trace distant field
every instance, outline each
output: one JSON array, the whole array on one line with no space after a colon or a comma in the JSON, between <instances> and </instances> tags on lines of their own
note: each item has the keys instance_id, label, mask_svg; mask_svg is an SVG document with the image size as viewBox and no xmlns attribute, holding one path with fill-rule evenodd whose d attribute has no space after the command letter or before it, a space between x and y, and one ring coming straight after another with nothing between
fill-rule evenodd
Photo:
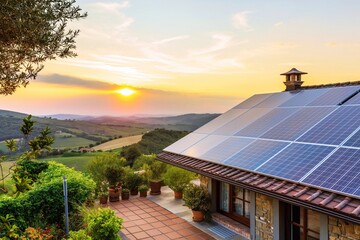
<instances>
[{"instance_id":1,"label":"distant field","mask_svg":"<svg viewBox=\"0 0 360 240\"><path fill-rule=\"evenodd\" d=\"M67 134L71 136L72 137L68 137L61 135L55 134L55 141L53 145L52 144L52 148L56 148L60 149L67 148L75 148L87 146L90 144L94 144L95 142L84 138L78 137L74 136L76 135Z\"/></svg>"},{"instance_id":2,"label":"distant field","mask_svg":"<svg viewBox=\"0 0 360 240\"><path fill-rule=\"evenodd\" d=\"M65 157L63 156L46 158L44 159L40 159L40 161L46 161L44 162L53 161L60 163L61 163L78 171L84 172L86 171L86 167L90 161L94 159L99 156L105 155L110 153L104 153L99 152L101 153L91 153L79 154L79 156L73 156Z\"/></svg>"},{"instance_id":3,"label":"distant field","mask_svg":"<svg viewBox=\"0 0 360 240\"><path fill-rule=\"evenodd\" d=\"M142 139L142 135L135 135L137 136L133 136L121 138L110 141L107 142L94 147L95 150L101 150L105 151L115 149L124 147L132 144L137 143Z\"/></svg>"}]
</instances>

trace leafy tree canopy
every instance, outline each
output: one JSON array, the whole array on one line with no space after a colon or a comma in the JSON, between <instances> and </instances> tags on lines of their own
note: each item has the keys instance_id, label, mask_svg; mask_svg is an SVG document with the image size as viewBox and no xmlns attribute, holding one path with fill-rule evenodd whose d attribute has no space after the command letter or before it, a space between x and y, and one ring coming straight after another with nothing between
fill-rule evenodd
<instances>
[{"instance_id":1,"label":"leafy tree canopy","mask_svg":"<svg viewBox=\"0 0 360 240\"><path fill-rule=\"evenodd\" d=\"M16 89L21 86L26 87L30 79L35 79L37 75L42 69L44 61L55 59L58 57L63 58L76 56L75 49L75 37L79 34L79 30L66 29L68 21L81 19L86 17L88 13L81 13L81 8L75 5L75 0L2 0L0 6L0 94L7 95L14 93Z\"/></svg>"}]
</instances>

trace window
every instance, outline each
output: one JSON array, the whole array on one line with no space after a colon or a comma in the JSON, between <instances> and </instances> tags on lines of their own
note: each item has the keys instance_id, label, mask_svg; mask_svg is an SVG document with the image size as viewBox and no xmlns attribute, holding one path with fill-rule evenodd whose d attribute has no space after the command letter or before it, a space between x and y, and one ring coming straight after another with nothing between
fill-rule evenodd
<instances>
[{"instance_id":1,"label":"window","mask_svg":"<svg viewBox=\"0 0 360 240\"><path fill-rule=\"evenodd\" d=\"M219 184L219 191L218 198L219 202L218 207L219 212L223 213L223 214L248 226L250 225L250 191L242 188L234 186L221 182Z\"/></svg>"},{"instance_id":2,"label":"window","mask_svg":"<svg viewBox=\"0 0 360 240\"><path fill-rule=\"evenodd\" d=\"M296 240L316 240L320 239L320 215L316 212L309 209L288 204L287 203L285 209L286 219L285 228L287 239Z\"/></svg>"}]
</instances>

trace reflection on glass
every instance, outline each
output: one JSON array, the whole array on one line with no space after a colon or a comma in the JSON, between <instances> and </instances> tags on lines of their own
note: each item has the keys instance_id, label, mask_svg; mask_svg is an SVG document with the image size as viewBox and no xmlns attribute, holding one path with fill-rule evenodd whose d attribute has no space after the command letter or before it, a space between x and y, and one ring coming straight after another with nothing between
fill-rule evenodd
<instances>
[{"instance_id":1,"label":"reflection on glass","mask_svg":"<svg viewBox=\"0 0 360 240\"><path fill-rule=\"evenodd\" d=\"M220 210L227 212L229 212L229 184L228 184L221 182L220 185Z\"/></svg>"}]
</instances>

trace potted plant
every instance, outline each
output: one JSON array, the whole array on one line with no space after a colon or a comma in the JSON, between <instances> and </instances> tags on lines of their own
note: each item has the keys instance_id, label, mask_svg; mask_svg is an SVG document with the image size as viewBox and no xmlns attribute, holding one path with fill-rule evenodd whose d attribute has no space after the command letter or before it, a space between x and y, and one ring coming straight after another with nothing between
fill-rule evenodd
<instances>
[{"instance_id":1,"label":"potted plant","mask_svg":"<svg viewBox=\"0 0 360 240\"><path fill-rule=\"evenodd\" d=\"M121 192L121 199L124 200L128 200L130 196L130 190L126 188L123 188Z\"/></svg>"},{"instance_id":2,"label":"potted plant","mask_svg":"<svg viewBox=\"0 0 360 240\"><path fill-rule=\"evenodd\" d=\"M123 168L122 167L114 166L108 166L105 170L105 176L107 180L109 183L109 190L108 188L109 194L109 201L112 202L119 201L120 191L118 185L122 180L124 172Z\"/></svg>"},{"instance_id":3,"label":"potted plant","mask_svg":"<svg viewBox=\"0 0 360 240\"><path fill-rule=\"evenodd\" d=\"M100 192L99 195L99 200L101 204L106 204L108 200L108 192Z\"/></svg>"},{"instance_id":4,"label":"potted plant","mask_svg":"<svg viewBox=\"0 0 360 240\"><path fill-rule=\"evenodd\" d=\"M193 213L193 221L198 222L200 222L204 220L205 214L210 217L211 198L209 193L206 187L193 184L189 184L184 190L183 199L185 203L185 205L191 209Z\"/></svg>"},{"instance_id":5,"label":"potted plant","mask_svg":"<svg viewBox=\"0 0 360 240\"><path fill-rule=\"evenodd\" d=\"M183 191L185 187L189 184L189 182L195 178L195 174L186 170L177 167L171 166L173 167L169 167L164 175L164 180L166 185L168 185L170 189L174 190L174 195L176 199L182 199Z\"/></svg>"},{"instance_id":6,"label":"potted plant","mask_svg":"<svg viewBox=\"0 0 360 240\"><path fill-rule=\"evenodd\" d=\"M143 184L144 185L140 185L138 189L140 193L140 197L147 197L147 192L149 189L149 187L147 185Z\"/></svg>"},{"instance_id":7,"label":"potted plant","mask_svg":"<svg viewBox=\"0 0 360 240\"><path fill-rule=\"evenodd\" d=\"M132 172L128 172L128 175L127 173L125 181L126 183L126 187L130 189L130 194L133 195L138 195L138 188L143 182L143 177L139 174L135 173L131 171Z\"/></svg>"},{"instance_id":8,"label":"potted plant","mask_svg":"<svg viewBox=\"0 0 360 240\"><path fill-rule=\"evenodd\" d=\"M166 171L166 164L163 163L159 161L154 161L150 166L150 172L149 181L151 190L150 193L152 195L159 195L161 194L162 178L163 173Z\"/></svg>"}]
</instances>

